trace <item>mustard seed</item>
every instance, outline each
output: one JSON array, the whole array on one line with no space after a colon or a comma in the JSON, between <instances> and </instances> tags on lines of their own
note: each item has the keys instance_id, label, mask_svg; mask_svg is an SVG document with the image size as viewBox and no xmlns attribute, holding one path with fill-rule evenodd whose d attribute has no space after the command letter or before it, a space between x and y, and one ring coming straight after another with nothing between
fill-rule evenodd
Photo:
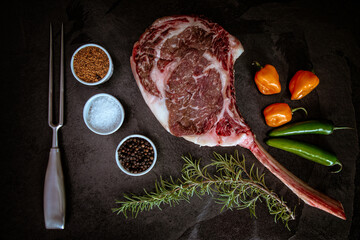
<instances>
[{"instance_id":1,"label":"mustard seed","mask_svg":"<svg viewBox=\"0 0 360 240\"><path fill-rule=\"evenodd\" d=\"M92 46L88 46L79 50L74 57L73 66L75 73L77 77L86 82L93 83L103 79L106 75L109 69L109 59L106 53L101 49L97 47Z\"/></svg>"}]
</instances>

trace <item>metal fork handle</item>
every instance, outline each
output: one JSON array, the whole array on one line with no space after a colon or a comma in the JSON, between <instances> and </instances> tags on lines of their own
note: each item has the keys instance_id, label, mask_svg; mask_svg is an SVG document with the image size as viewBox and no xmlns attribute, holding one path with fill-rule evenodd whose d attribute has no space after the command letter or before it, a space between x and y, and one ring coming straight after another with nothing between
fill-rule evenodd
<instances>
[{"instance_id":1,"label":"metal fork handle","mask_svg":"<svg viewBox=\"0 0 360 240\"><path fill-rule=\"evenodd\" d=\"M65 193L63 173L61 163L61 159L60 152L59 148L51 148L50 151L49 160L46 172L44 190L44 211L45 223L46 229L64 229L65 223Z\"/></svg>"}]
</instances>

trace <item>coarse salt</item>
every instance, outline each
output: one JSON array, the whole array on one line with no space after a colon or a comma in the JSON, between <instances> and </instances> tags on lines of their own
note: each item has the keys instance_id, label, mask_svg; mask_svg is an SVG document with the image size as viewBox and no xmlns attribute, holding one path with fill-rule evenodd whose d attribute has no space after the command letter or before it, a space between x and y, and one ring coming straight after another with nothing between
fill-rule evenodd
<instances>
[{"instance_id":1,"label":"coarse salt","mask_svg":"<svg viewBox=\"0 0 360 240\"><path fill-rule=\"evenodd\" d=\"M120 107L117 102L113 99L106 97L99 97L94 100L90 106L88 116L88 121L90 125L94 128L98 130L109 131L115 129L118 125L121 120L121 111Z\"/></svg>"}]
</instances>

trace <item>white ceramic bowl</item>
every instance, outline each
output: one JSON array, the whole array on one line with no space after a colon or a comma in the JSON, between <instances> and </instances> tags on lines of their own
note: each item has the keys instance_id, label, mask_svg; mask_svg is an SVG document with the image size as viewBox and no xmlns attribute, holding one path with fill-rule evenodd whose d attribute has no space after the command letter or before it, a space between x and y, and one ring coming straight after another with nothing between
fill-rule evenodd
<instances>
[{"instance_id":1,"label":"white ceramic bowl","mask_svg":"<svg viewBox=\"0 0 360 240\"><path fill-rule=\"evenodd\" d=\"M119 100L112 96L112 95L104 93L100 93L93 96L87 101L83 109L83 118L86 125L91 131L100 135L108 135L113 133L117 131L121 126L124 120L125 114L123 107ZM105 130L97 128L91 125L91 123L89 120L89 116L90 108L92 105L93 101L94 101L99 98L108 98L114 101L115 104L119 106L120 117L119 121L114 124L114 128Z\"/></svg>"},{"instance_id":2,"label":"white ceramic bowl","mask_svg":"<svg viewBox=\"0 0 360 240\"><path fill-rule=\"evenodd\" d=\"M81 83L85 85L92 86L101 84L109 80L113 73L113 69L114 69L112 60L110 55L106 49L99 45L95 44L86 44L81 46L73 53L71 60L71 65L70 63L72 73L75 79L79 81ZM82 49L86 47L92 47L97 47L104 51L106 54L109 60L109 68L107 73L105 77L102 79L96 82L87 82L80 79L75 73L73 65L74 60L74 56Z\"/></svg>"},{"instance_id":3,"label":"white ceramic bowl","mask_svg":"<svg viewBox=\"0 0 360 240\"><path fill-rule=\"evenodd\" d=\"M156 148L154 144L150 139L145 136L137 134L133 134L135 135L130 135L126 137L121 141L117 147L115 152L115 156L116 162L118 166L122 171L128 175L133 176L141 176L151 171L155 164L157 159L157 152ZM118 155L118 151L121 146L126 140L130 139L131 138L140 138L144 139L149 142L152 147L154 151L154 159L152 163L149 168L142 172L138 173L132 173L128 171L123 167L121 163Z\"/></svg>"}]
</instances>

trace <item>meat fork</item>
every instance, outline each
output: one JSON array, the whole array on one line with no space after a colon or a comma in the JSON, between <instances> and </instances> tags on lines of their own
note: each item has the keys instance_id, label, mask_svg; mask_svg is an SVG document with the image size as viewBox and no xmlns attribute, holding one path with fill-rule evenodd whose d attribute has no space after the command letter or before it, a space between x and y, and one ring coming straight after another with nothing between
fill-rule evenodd
<instances>
[{"instance_id":1,"label":"meat fork","mask_svg":"<svg viewBox=\"0 0 360 240\"><path fill-rule=\"evenodd\" d=\"M52 27L50 23L50 46L49 69L49 84L48 107L48 125L53 129L52 140L52 146L50 150L49 159L45 177L44 192L44 216L46 229L64 229L65 221L65 192L63 174L61 163L60 151L58 141L58 131L63 124L64 116L64 58L63 35L63 23L61 27L61 49L60 72L60 87L59 116L59 120L56 126L53 122L53 63L52 40Z\"/></svg>"}]
</instances>

